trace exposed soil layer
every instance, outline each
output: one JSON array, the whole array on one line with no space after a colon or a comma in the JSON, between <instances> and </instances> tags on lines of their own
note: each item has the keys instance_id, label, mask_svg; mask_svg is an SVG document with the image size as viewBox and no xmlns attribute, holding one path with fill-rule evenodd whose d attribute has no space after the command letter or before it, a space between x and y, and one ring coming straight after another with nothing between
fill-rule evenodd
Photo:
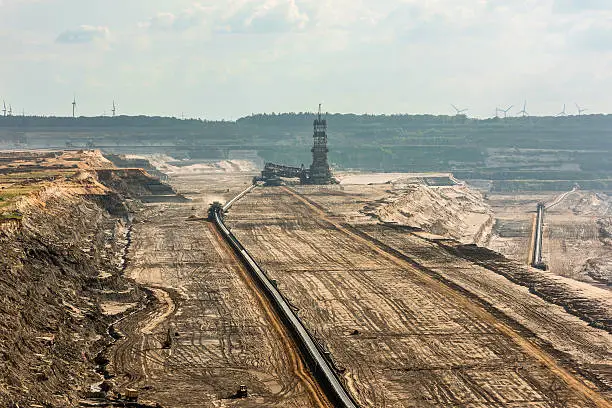
<instances>
[{"instance_id":1,"label":"exposed soil layer","mask_svg":"<svg viewBox=\"0 0 612 408\"><path fill-rule=\"evenodd\" d=\"M0 155L0 168L12 170L0 174L0 292L0 352L4 363L0 368L0 405L10 407L26 406L65 407L78 406L84 396L100 390L106 363L104 351L118 335L113 323L139 310L155 309L156 300L153 294L123 276L127 251L130 245L131 213L139 205L136 199L146 195L177 196L171 188L139 169L118 170L97 151L73 151L69 152L18 152Z\"/></svg>"},{"instance_id":2,"label":"exposed soil layer","mask_svg":"<svg viewBox=\"0 0 612 408\"><path fill-rule=\"evenodd\" d=\"M236 161L204 166L181 163L166 166L181 196L140 169L116 169L96 152L17 154L17 167L0 155L0 199L0 294L0 358L0 406L70 407L94 402L82 400L92 384L101 384L103 374L118 393L134 387L140 394L141 406L185 407L328 406L313 379L301 362L296 347L247 274L205 218L209 203L230 199L247 185L253 175L239 172L249 167ZM365 208L389 197L388 186L344 185L325 188L310 187L257 189L238 202L227 217L231 229L273 278L331 357L353 395L365 407L610 407L612 345L610 330L610 300L606 290L523 268L495 253L415 229L380 224ZM388 208L393 216L413 204L400 194L397 208ZM248 385L249 397L241 400L233 397L241 384ZM488 217L488 211L468 203L461 208ZM599 226L601 240L610 239L605 219ZM445 226L447 232L467 225L459 222ZM430 183L448 187L441 176ZM433 225L427 220L418 226L428 228ZM593 262L591 270L605 268Z\"/></svg>"},{"instance_id":3,"label":"exposed soil layer","mask_svg":"<svg viewBox=\"0 0 612 408\"><path fill-rule=\"evenodd\" d=\"M0 228L0 269L2 273L0 280L0 316L0 347L3 363L0 367L0 406L34 406L65 407L76 406L89 385L102 380L94 371L96 354L109 340L106 332L107 326L114 318L103 313L100 305L111 298L136 303L142 296L140 291L120 277L122 252L125 245L127 211L113 195L97 195L95 199L72 194L60 188L47 187L38 193L19 202L20 219L14 228Z\"/></svg>"}]
</instances>

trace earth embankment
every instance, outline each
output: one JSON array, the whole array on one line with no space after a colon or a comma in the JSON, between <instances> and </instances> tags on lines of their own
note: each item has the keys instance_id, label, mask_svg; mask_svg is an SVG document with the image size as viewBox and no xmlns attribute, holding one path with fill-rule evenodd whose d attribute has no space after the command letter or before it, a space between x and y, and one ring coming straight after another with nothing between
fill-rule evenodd
<instances>
[{"instance_id":1,"label":"earth embankment","mask_svg":"<svg viewBox=\"0 0 612 408\"><path fill-rule=\"evenodd\" d=\"M126 282L120 275L129 219L127 210L113 192L88 196L74 194L60 187L51 185L34 194L23 198L18 204L19 217L0 225L0 294L0 351L4 363L0 367L0 406L34 406L38 404L61 407L75 406L89 384L102 381L94 369L96 355L108 340L105 330L113 317L105 315L101 306L112 297L116 299L119 292L124 300L138 301L142 295L138 288Z\"/></svg>"}]
</instances>

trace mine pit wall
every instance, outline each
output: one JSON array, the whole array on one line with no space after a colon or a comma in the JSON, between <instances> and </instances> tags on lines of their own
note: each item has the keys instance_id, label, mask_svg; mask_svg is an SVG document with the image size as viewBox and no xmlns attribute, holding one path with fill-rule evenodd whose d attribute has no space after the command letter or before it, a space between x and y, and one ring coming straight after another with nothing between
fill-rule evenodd
<instances>
[{"instance_id":1,"label":"mine pit wall","mask_svg":"<svg viewBox=\"0 0 612 408\"><path fill-rule=\"evenodd\" d=\"M96 170L97 177L101 183L117 192L127 196L135 197L151 195L161 196L168 195L176 195L175 191L167 184L161 183L159 179L151 176L145 170L138 168L131 168L129 169L102 169Z\"/></svg>"},{"instance_id":2,"label":"mine pit wall","mask_svg":"<svg viewBox=\"0 0 612 408\"><path fill-rule=\"evenodd\" d=\"M4 364L0 365L0 406L32 406L38 404L54 407L78 406L78 400L89 385L102 380L94 371L94 358L109 340L106 328L116 317L104 316L99 305L105 300L105 292L124 293L125 301L139 302L143 294L137 287L133 287L120 276L123 251L127 242L128 211L119 195L111 192L105 195L82 196L70 194L58 188L51 188L38 195L25 198L18 206L24 217L18 222L0 223L0 317L0 356Z\"/></svg>"}]
</instances>

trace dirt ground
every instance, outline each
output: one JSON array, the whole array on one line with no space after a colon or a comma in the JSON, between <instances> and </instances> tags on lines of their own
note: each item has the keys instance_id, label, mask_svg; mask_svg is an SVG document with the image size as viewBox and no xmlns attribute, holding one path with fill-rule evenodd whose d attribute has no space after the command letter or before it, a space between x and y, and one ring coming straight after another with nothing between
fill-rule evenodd
<instances>
[{"instance_id":1,"label":"dirt ground","mask_svg":"<svg viewBox=\"0 0 612 408\"><path fill-rule=\"evenodd\" d=\"M486 246L507 256L525 263L529 262L530 243L536 204L542 201L548 206L544 218L543 259L551 273L591 283L608 285L612 284L612 243L610 239L612 230L612 198L605 194L579 190L563 193L550 193L506 195L496 194L488 194L487 201L493 209L496 219L490 239Z\"/></svg>"},{"instance_id":2,"label":"dirt ground","mask_svg":"<svg viewBox=\"0 0 612 408\"><path fill-rule=\"evenodd\" d=\"M114 318L142 300L144 293L122 276L123 257L127 239L130 205L120 191L103 184L99 177L100 171L109 174L117 170L97 151L73 151L69 152L22 152L0 153L0 291L3 295L0 300L0 349L3 362L0 366L0 407L77 407L85 395L102 381L98 357L110 341L107 330ZM132 175L122 171L113 175L129 189L137 174L147 185L138 187L148 193L160 183L135 169Z\"/></svg>"},{"instance_id":3,"label":"dirt ground","mask_svg":"<svg viewBox=\"0 0 612 408\"><path fill-rule=\"evenodd\" d=\"M159 403L164 407L249 407L271 406L294 407L327 406L307 369L302 364L294 345L267 304L256 291L247 273L222 240L211 223L204 220L209 204L216 200L224 202L245 188L253 175L242 173L229 175L200 169L195 175L191 168L172 175L172 184L191 201L184 203L165 203L149 204L135 216L131 237L126 274L137 282L149 288L157 306L144 309L116 326L126 336L114 347L109 369L116 376L115 382L118 389L133 387L140 390L142 400ZM247 400L232 398L241 383L248 386L250 396ZM161 348L169 335L172 340L170 349Z\"/></svg>"},{"instance_id":4,"label":"dirt ground","mask_svg":"<svg viewBox=\"0 0 612 408\"><path fill-rule=\"evenodd\" d=\"M612 301L605 283L612 265L610 197L576 190L563 195L489 196L486 201L446 175L345 175L340 185L326 187L258 188L237 203L226 217L234 233L279 285L309 329L328 350L346 386L363 407L609 407L612 396ZM315 407L330 406L299 357L296 346L246 272L205 217L210 202L229 200L251 183L253 166L245 161L194 164L157 159L181 196L139 170L118 171L96 151L0 154L0 242L3 246L3 326L0 331L4 362L0 400L35 406L75 406L102 377L94 370L97 356L109 356L108 371L117 392L138 388L143 403L165 407ZM544 256L553 274L525 268L533 210L539 200L550 204L545 221ZM484 241L516 262L465 242ZM232 398L241 384L249 386L249 399ZM118 340L107 350L108 333Z\"/></svg>"},{"instance_id":5,"label":"dirt ground","mask_svg":"<svg viewBox=\"0 0 612 408\"><path fill-rule=\"evenodd\" d=\"M454 179L451 175L439 173L375 173L341 172L335 176L340 180L340 186L327 192L332 196L351 195L355 200L338 202L341 208L333 208L351 221L368 222L362 215L368 215L375 221L381 221L416 227L435 234L467 243L474 243L489 248L525 265L530 263L533 225L537 203L544 202L547 208L544 220L543 259L547 265L549 273L609 288L612 283L612 198L605 193L582 190L578 187L565 193L553 192L519 192L511 194L490 192L486 186L475 187ZM323 201L331 203L330 198L320 197Z\"/></svg>"},{"instance_id":6,"label":"dirt ground","mask_svg":"<svg viewBox=\"0 0 612 408\"><path fill-rule=\"evenodd\" d=\"M280 289L299 310L298 314L328 349L337 366L344 369L344 381L359 403L365 407L609 407L612 339L606 331L590 327L583 321L494 272L431 244L432 235L424 233L420 236L377 225L355 209L369 200L366 193L351 194L350 188L341 185L327 188L297 187L298 195L283 187L258 188L234 205L227 218L234 233L262 266L278 283Z\"/></svg>"},{"instance_id":7,"label":"dirt ground","mask_svg":"<svg viewBox=\"0 0 612 408\"><path fill-rule=\"evenodd\" d=\"M467 243L481 243L488 239L493 223L493 213L480 192L470 188L447 173L375 173L341 172L335 175L341 184L328 189L317 198L334 207L334 211L352 222L366 223L379 221L415 227Z\"/></svg>"}]
</instances>

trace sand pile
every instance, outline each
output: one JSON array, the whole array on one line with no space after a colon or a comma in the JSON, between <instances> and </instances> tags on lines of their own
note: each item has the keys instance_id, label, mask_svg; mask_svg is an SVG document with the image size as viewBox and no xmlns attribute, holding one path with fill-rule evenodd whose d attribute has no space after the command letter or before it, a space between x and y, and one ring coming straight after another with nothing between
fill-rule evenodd
<instances>
[{"instance_id":1,"label":"sand pile","mask_svg":"<svg viewBox=\"0 0 612 408\"><path fill-rule=\"evenodd\" d=\"M245 172L255 172L260 171L255 163L248 160L226 160L203 162L199 162L188 160L178 160L166 155L154 155L150 156L126 156L130 158L145 158L156 168L164 173L172 176L183 175L192 175L215 172L220 173Z\"/></svg>"},{"instance_id":2,"label":"sand pile","mask_svg":"<svg viewBox=\"0 0 612 408\"><path fill-rule=\"evenodd\" d=\"M456 239L464 243L482 243L490 233L493 222L493 216L491 208L486 204L480 193L463 186L430 187L420 184L408 184L404 185L396 185L392 191L393 195L382 201L373 213L382 221L391 222L421 228L435 234Z\"/></svg>"}]
</instances>

